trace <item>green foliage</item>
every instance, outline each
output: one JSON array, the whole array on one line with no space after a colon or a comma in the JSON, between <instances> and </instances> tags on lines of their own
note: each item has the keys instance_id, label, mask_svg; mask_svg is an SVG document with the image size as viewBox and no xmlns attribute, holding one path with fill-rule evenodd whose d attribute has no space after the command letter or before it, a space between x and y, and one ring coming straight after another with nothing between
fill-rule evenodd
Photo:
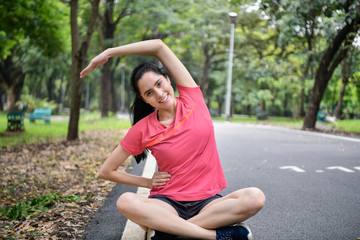
<instances>
[{"instance_id":1,"label":"green foliage","mask_svg":"<svg viewBox=\"0 0 360 240\"><path fill-rule=\"evenodd\" d=\"M47 211L53 206L57 204L61 201L69 202L79 201L83 199L78 195L72 195L62 196L58 193L51 193L36 197L30 202L22 201L10 207L0 207L0 217L4 219L13 220L27 219L33 216Z\"/></svg>"},{"instance_id":2,"label":"green foliage","mask_svg":"<svg viewBox=\"0 0 360 240\"><path fill-rule=\"evenodd\" d=\"M57 108L58 106L54 100L50 101L47 101L47 98L41 100L36 98L31 95L22 95L21 98L22 99L15 104L20 105L28 105L28 110L26 111L32 113L34 109L39 108L51 109L54 112Z\"/></svg>"},{"instance_id":3,"label":"green foliage","mask_svg":"<svg viewBox=\"0 0 360 240\"><path fill-rule=\"evenodd\" d=\"M345 22L350 20L358 9L359 1L353 1L349 13L345 13L342 4L346 1L334 0L305 1L293 0L274 1L234 0L229 1L213 0L198 1L188 0L171 0L159 1L138 0L134 1L114 1L114 11L113 18L115 22L126 5L125 15L116 26L114 40L104 39L104 33L97 27L89 49L88 60L99 53L109 42L115 46L146 39L161 38L183 62L199 85L208 87L204 95L212 108L223 108L227 74L230 30L229 11L234 11L238 13L235 31L232 91L235 114L246 114L248 109L258 106L263 100L268 111L275 108L278 115L299 111L301 92L305 93L305 107L309 100L315 72L321 56L335 34ZM16 67L26 74L25 83L22 94L34 96L41 99L55 99L56 103L68 107L70 68L71 57L70 53L71 45L69 17L69 5L60 0L51 1L39 0L30 1L22 0L13 0L0 4L0 55L4 57L11 53ZM122 68L114 63L116 95L120 100L120 89L121 69L125 69L126 83L126 102L129 107L132 96L130 92L129 77L132 70L140 61L157 61L153 58L134 56L121 57ZM360 89L354 74L347 88L343 103L343 111L346 117L353 117L360 113L359 99ZM85 79L85 83L90 82L90 95L91 110L97 110L99 101L101 68L97 68ZM323 105L331 108L338 100L340 88L341 76L338 70L324 95ZM82 0L79 3L79 15L78 20L81 26L85 26L90 20L90 1ZM359 61L353 61L353 72L359 72ZM106 1L101 1L100 15L104 15ZM354 59L360 59L358 46L354 51ZM86 28L80 27L80 36L86 35ZM49 56L49 52L55 52L57 57Z\"/></svg>"},{"instance_id":4,"label":"green foliage","mask_svg":"<svg viewBox=\"0 0 360 240\"><path fill-rule=\"evenodd\" d=\"M5 58L11 54L11 49L19 43L28 38L33 46L38 46L47 55L52 55L62 48L64 36L61 34L64 27L66 27L64 15L66 17L65 5L60 1L32 0L33 1L23 0L2 1L0 5L0 58Z\"/></svg>"}]
</instances>

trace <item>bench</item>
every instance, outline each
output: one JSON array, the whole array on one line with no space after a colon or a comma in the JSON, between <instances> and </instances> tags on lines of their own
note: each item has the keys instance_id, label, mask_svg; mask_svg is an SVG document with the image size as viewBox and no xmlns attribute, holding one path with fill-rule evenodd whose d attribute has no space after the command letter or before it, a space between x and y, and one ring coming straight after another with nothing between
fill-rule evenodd
<instances>
[{"instance_id":1,"label":"bench","mask_svg":"<svg viewBox=\"0 0 360 240\"><path fill-rule=\"evenodd\" d=\"M50 118L52 111L51 109L35 109L33 113L29 114L28 113L28 117L31 122L35 122L36 119L40 119L44 120L44 123L50 123Z\"/></svg>"},{"instance_id":2,"label":"bench","mask_svg":"<svg viewBox=\"0 0 360 240\"><path fill-rule=\"evenodd\" d=\"M24 119L27 108L27 105L25 105L22 109L21 111L17 111L9 112L7 115L7 130L10 131L24 131Z\"/></svg>"},{"instance_id":3,"label":"bench","mask_svg":"<svg viewBox=\"0 0 360 240\"><path fill-rule=\"evenodd\" d=\"M257 106L255 109L256 115L258 120L266 120L268 116L268 113L267 112L262 110L260 106Z\"/></svg>"},{"instance_id":4,"label":"bench","mask_svg":"<svg viewBox=\"0 0 360 240\"><path fill-rule=\"evenodd\" d=\"M331 122L332 123L337 124L336 119L336 117L330 116L328 116L326 112L322 111L318 111L317 116L317 120L319 120L321 122L327 123Z\"/></svg>"}]
</instances>

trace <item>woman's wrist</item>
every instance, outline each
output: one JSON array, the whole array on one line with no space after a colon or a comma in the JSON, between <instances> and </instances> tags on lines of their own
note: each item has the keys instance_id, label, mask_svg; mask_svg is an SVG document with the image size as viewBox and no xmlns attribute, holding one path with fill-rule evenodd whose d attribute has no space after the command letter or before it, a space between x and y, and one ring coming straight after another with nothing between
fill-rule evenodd
<instances>
[{"instance_id":1,"label":"woman's wrist","mask_svg":"<svg viewBox=\"0 0 360 240\"><path fill-rule=\"evenodd\" d=\"M112 55L112 53L111 49L113 48L108 48L101 53L103 56L104 56L108 59L115 56Z\"/></svg>"},{"instance_id":2,"label":"woman's wrist","mask_svg":"<svg viewBox=\"0 0 360 240\"><path fill-rule=\"evenodd\" d=\"M146 178L146 184L147 182L146 187L147 188L152 189L153 188L152 183L152 179L148 178Z\"/></svg>"}]
</instances>

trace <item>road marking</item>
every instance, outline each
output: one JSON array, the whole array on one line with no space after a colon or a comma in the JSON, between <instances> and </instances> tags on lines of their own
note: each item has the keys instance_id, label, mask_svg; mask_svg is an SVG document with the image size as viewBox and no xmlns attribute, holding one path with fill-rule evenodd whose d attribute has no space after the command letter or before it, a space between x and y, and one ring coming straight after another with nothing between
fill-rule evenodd
<instances>
[{"instance_id":1,"label":"road marking","mask_svg":"<svg viewBox=\"0 0 360 240\"><path fill-rule=\"evenodd\" d=\"M329 166L331 167L326 167L327 170L339 170L348 173L354 173L355 171L351 169L345 167L339 166ZM278 168L284 170L289 170L302 173L306 171L299 167L295 166L282 166ZM324 173L324 170L315 170L316 173ZM360 166L359 166L352 167L360 172Z\"/></svg>"},{"instance_id":2,"label":"road marking","mask_svg":"<svg viewBox=\"0 0 360 240\"><path fill-rule=\"evenodd\" d=\"M274 126L262 125L249 124L239 123L225 122L226 125L230 125L242 127L242 126L249 127L264 129L271 129L283 131L288 132L293 132L298 133L304 135L316 136L321 137L339 140L348 141L359 143L360 143L360 138L350 137L344 136L334 135L323 133L314 132L310 131L293 129L289 128L279 127ZM223 123L221 122L214 122L214 124L219 123Z\"/></svg>"},{"instance_id":3,"label":"road marking","mask_svg":"<svg viewBox=\"0 0 360 240\"><path fill-rule=\"evenodd\" d=\"M125 228L121 239L123 240L144 239L145 239L145 232L139 225L135 223L130 220L127 220ZM144 177L151 178L156 169L156 161L154 157L150 154L149 154L146 161L142 175ZM137 191L137 194L147 197L150 193L150 190L146 188L139 187Z\"/></svg>"},{"instance_id":4,"label":"road marking","mask_svg":"<svg viewBox=\"0 0 360 240\"><path fill-rule=\"evenodd\" d=\"M341 166L330 166L332 167L327 167L327 169L331 170L335 170L335 169L345 172L351 173L356 172L352 170Z\"/></svg>"},{"instance_id":5,"label":"road marking","mask_svg":"<svg viewBox=\"0 0 360 240\"><path fill-rule=\"evenodd\" d=\"M279 167L279 169L284 169L284 170L288 169L296 172L300 172L302 173L306 171L296 166L281 166L283 167Z\"/></svg>"}]
</instances>

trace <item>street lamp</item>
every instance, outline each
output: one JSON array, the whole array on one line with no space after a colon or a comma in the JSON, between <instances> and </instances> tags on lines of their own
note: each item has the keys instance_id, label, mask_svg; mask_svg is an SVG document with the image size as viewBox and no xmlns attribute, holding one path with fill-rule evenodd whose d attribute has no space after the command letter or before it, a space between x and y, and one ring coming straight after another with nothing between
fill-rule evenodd
<instances>
[{"instance_id":1,"label":"street lamp","mask_svg":"<svg viewBox=\"0 0 360 240\"><path fill-rule=\"evenodd\" d=\"M230 119L230 115L231 95L231 90L232 72L233 54L234 36L234 32L235 24L237 16L237 13L233 12L231 12L227 15L229 15L231 23L231 28L230 47L229 55L228 68L227 86L226 97L226 106L225 110L226 120L229 121Z\"/></svg>"}]
</instances>

